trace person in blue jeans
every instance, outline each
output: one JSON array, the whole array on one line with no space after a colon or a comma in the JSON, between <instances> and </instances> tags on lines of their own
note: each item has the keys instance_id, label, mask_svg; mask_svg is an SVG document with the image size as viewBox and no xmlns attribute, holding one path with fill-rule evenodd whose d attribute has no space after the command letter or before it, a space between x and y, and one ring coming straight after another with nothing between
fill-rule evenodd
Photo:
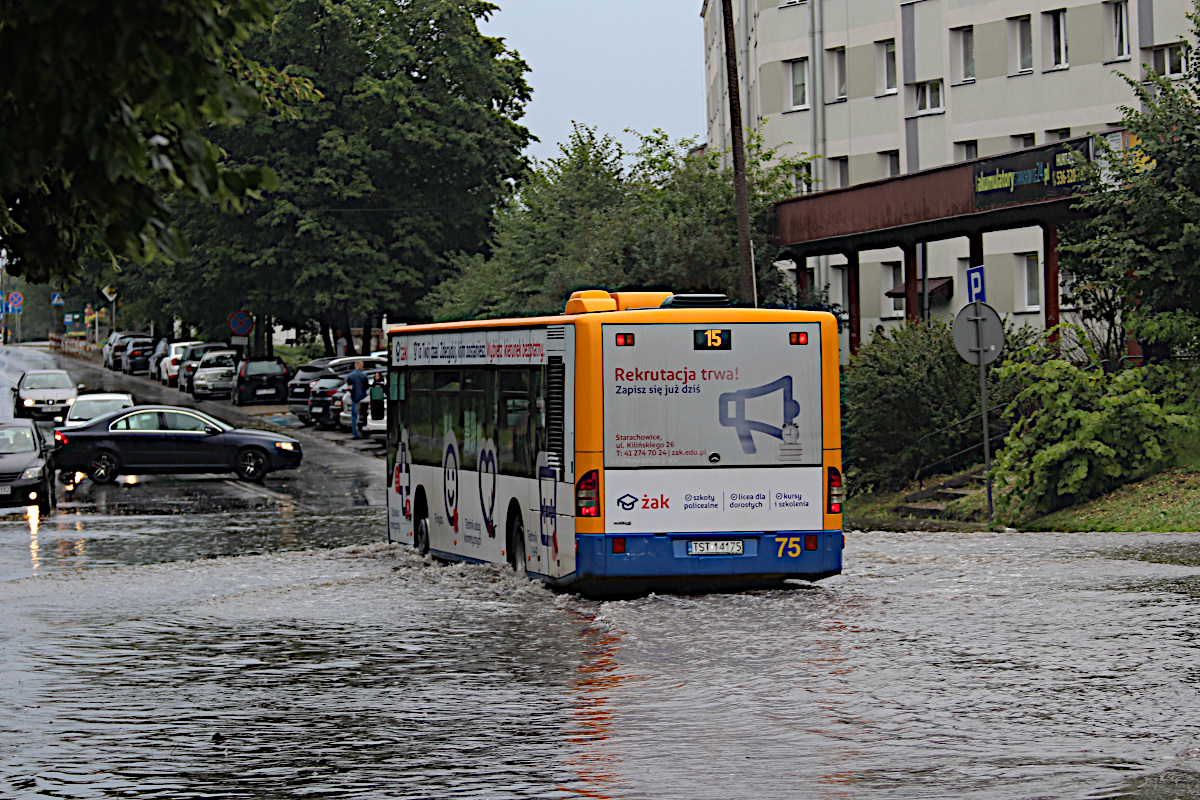
<instances>
[{"instance_id":1,"label":"person in blue jeans","mask_svg":"<svg viewBox=\"0 0 1200 800\"><path fill-rule=\"evenodd\" d=\"M359 404L368 395L368 378L363 369L363 361L356 361L354 370L347 376L351 389L351 425L354 439L361 438L359 431Z\"/></svg>"}]
</instances>

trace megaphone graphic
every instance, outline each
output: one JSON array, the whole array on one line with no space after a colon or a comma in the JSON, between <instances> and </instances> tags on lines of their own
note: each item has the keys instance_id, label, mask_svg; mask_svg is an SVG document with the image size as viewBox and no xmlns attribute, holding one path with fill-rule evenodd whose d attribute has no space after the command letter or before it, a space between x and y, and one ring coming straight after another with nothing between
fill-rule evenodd
<instances>
[{"instance_id":1,"label":"megaphone graphic","mask_svg":"<svg viewBox=\"0 0 1200 800\"><path fill-rule=\"evenodd\" d=\"M732 392L722 393L719 397L719 420L721 425L736 428L742 449L745 454L756 454L756 448L752 435L755 431L783 440L783 426L793 424L800 411L799 403L794 400L792 376L784 376L768 384ZM746 401L768 395L778 391L782 392L782 426L777 427L758 420L746 419L745 414ZM729 413L731 403L733 407L733 414Z\"/></svg>"}]
</instances>

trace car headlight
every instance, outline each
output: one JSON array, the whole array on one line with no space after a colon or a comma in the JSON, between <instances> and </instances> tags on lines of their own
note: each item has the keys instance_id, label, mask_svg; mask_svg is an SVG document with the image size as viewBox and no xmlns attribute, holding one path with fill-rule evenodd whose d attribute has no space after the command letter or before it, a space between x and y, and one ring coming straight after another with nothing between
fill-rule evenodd
<instances>
[{"instance_id":1,"label":"car headlight","mask_svg":"<svg viewBox=\"0 0 1200 800\"><path fill-rule=\"evenodd\" d=\"M275 447L281 450L289 451L293 451L296 449L294 444L290 442L276 442Z\"/></svg>"},{"instance_id":2,"label":"car headlight","mask_svg":"<svg viewBox=\"0 0 1200 800\"><path fill-rule=\"evenodd\" d=\"M41 470L43 469L40 466L36 467L32 467L23 471L21 478L23 480L30 480L39 479L41 476Z\"/></svg>"},{"instance_id":3,"label":"car headlight","mask_svg":"<svg viewBox=\"0 0 1200 800\"><path fill-rule=\"evenodd\" d=\"M67 405L70 406L74 404L76 400L76 398L68 398L66 402Z\"/></svg>"},{"instance_id":4,"label":"car headlight","mask_svg":"<svg viewBox=\"0 0 1200 800\"><path fill-rule=\"evenodd\" d=\"M23 400L23 405L26 407L30 407L35 405L35 400L27 398Z\"/></svg>"}]
</instances>

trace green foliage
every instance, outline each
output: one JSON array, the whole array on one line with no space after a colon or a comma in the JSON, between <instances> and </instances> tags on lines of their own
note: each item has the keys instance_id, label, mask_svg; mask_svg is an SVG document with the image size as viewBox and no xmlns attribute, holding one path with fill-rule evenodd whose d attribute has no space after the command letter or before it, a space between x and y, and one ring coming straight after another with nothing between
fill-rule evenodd
<instances>
[{"instance_id":1,"label":"green foliage","mask_svg":"<svg viewBox=\"0 0 1200 800\"><path fill-rule=\"evenodd\" d=\"M842 370L843 436L843 462L852 492L895 489L912 480L919 467L929 465L982 442L982 421L974 420L949 431L922 438L980 411L979 369L963 360L955 349L949 324L938 319L918 324L907 324L866 343ZM1013 398L1017 388L989 367L989 408L1000 409ZM1028 328L1008 329L1006 350L1023 347L1034 335ZM966 463L983 457L979 449L965 458ZM960 463L956 461L942 467L947 469Z\"/></svg>"},{"instance_id":2,"label":"green foliage","mask_svg":"<svg viewBox=\"0 0 1200 800\"><path fill-rule=\"evenodd\" d=\"M296 119L270 113L211 134L231 164L277 171L279 190L234 215L180 198L178 206L192 247L187 259L157 267L136 280L175 315L209 329L220 328L231 311L242 308L300 327L316 322L345 330L385 311L391 320L417 318L416 300L441 279L448 254L480 253L488 237L495 207L504 203L524 165L521 152L531 135L517 123L530 93L523 77L528 67L498 39L482 36L477 23L497 8L479 0L291 0L280 10L270 31L254 35L242 49L262 62L306 77L323 92L323 102L303 108Z\"/></svg>"},{"instance_id":3,"label":"green foliage","mask_svg":"<svg viewBox=\"0 0 1200 800\"><path fill-rule=\"evenodd\" d=\"M243 57L237 48L254 28L272 19L274 0L111 0L84 4L62 0L12 0L0 8L0 72L5 78L0 98L0 243L8 253L10 271L36 281L75 277L90 258L110 259L114 253L145 262L159 253L179 254L181 243L164 200L165 192L178 191L231 207L275 185L275 175L264 165L223 166L216 147L202 135L211 123L243 119L264 106L284 116L293 102L317 99L310 83Z\"/></svg>"},{"instance_id":4,"label":"green foliage","mask_svg":"<svg viewBox=\"0 0 1200 800\"><path fill-rule=\"evenodd\" d=\"M1178 372L1160 364L1109 372L1096 365L1080 366L1038 343L1002 367L1001 377L1023 387L1006 415L1013 423L1003 449L994 464L994 475L1005 490L1001 492L1001 510L1014 521L1033 512L1045 513L1101 494L1166 466L1187 437L1181 434L1198 428L1190 399L1189 384Z\"/></svg>"},{"instance_id":5,"label":"green foliage","mask_svg":"<svg viewBox=\"0 0 1200 800\"><path fill-rule=\"evenodd\" d=\"M1160 324L1155 318L1162 313L1186 314L1194 319L1200 304L1200 167L1200 59L1189 58L1184 80L1169 80L1150 73L1144 83L1138 75L1125 77L1139 102L1123 109L1123 125L1139 145L1127 152L1115 152L1099 139L1102 169L1091 169L1089 190L1076 207L1094 217L1065 231L1061 266L1075 277L1086 316L1107 325L1107 333L1097 341L1107 350L1106 339L1119 344L1125 329L1132 328L1140 340L1171 346L1193 346L1197 324ZM1193 35L1200 35L1200 20L1192 13Z\"/></svg>"},{"instance_id":6,"label":"green foliage","mask_svg":"<svg viewBox=\"0 0 1200 800\"><path fill-rule=\"evenodd\" d=\"M721 292L736 298L739 290L732 174L717 150L697 151L692 140L673 142L661 130L641 137L637 151L628 154L611 137L598 135L595 130L578 124L558 157L534 164L526 175L518 197L499 215L491 255L458 259L456 272L429 296L425 306L436 319L454 319L559 313L569 292L585 286L644 288L665 287L677 291ZM775 202L794 193L794 176L803 159L784 158L755 139L747 147L747 167L760 302L788 302L787 292L772 262L778 257L770 242Z\"/></svg>"}]
</instances>

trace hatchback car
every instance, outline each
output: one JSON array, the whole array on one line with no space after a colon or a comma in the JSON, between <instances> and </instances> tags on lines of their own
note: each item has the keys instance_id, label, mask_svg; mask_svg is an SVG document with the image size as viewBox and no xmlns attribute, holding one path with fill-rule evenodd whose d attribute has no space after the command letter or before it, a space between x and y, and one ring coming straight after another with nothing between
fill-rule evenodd
<instances>
[{"instance_id":1,"label":"hatchback car","mask_svg":"<svg viewBox=\"0 0 1200 800\"><path fill-rule=\"evenodd\" d=\"M217 395L229 395L234 384L238 353L232 350L210 350L203 355L190 382L192 387L191 394L196 399Z\"/></svg>"},{"instance_id":2,"label":"hatchback car","mask_svg":"<svg viewBox=\"0 0 1200 800\"><path fill-rule=\"evenodd\" d=\"M313 423L308 415L308 402L311 383L323 374L328 372L326 366L334 358L320 358L298 367L288 383L288 393L287 398L289 409L305 426Z\"/></svg>"},{"instance_id":3,"label":"hatchback car","mask_svg":"<svg viewBox=\"0 0 1200 800\"><path fill-rule=\"evenodd\" d=\"M66 415L63 425L66 429L84 425L96 418L134 405L132 395L123 393L93 393L79 396Z\"/></svg>"},{"instance_id":4,"label":"hatchback car","mask_svg":"<svg viewBox=\"0 0 1200 800\"><path fill-rule=\"evenodd\" d=\"M117 355L117 367L120 372L130 375L149 371L150 357L153 351L154 344L151 338L131 338L126 341L124 349Z\"/></svg>"},{"instance_id":5,"label":"hatchback car","mask_svg":"<svg viewBox=\"0 0 1200 800\"><path fill-rule=\"evenodd\" d=\"M337 421L337 415L332 411L331 404L334 397L338 392L346 380L343 376L325 374L311 384L307 412L308 419L318 428L333 427Z\"/></svg>"},{"instance_id":6,"label":"hatchback car","mask_svg":"<svg viewBox=\"0 0 1200 800\"><path fill-rule=\"evenodd\" d=\"M231 346L222 342L202 343L190 345L184 352L180 359L177 381L177 386L182 392L192 392L191 379L200 361L205 353L214 350L229 350Z\"/></svg>"},{"instance_id":7,"label":"hatchback car","mask_svg":"<svg viewBox=\"0 0 1200 800\"><path fill-rule=\"evenodd\" d=\"M17 386L13 388L13 416L40 419L61 419L77 398L77 388L66 371L60 370L36 370L24 373L19 380Z\"/></svg>"},{"instance_id":8,"label":"hatchback car","mask_svg":"<svg viewBox=\"0 0 1200 800\"><path fill-rule=\"evenodd\" d=\"M202 412L173 406L135 406L96 419L78 428L56 429L54 435L58 448L54 455L58 469L83 472L96 484L112 483L120 474L235 473L243 480L261 481L268 472L297 468L302 462L301 444L293 438L268 431L234 428Z\"/></svg>"},{"instance_id":9,"label":"hatchback car","mask_svg":"<svg viewBox=\"0 0 1200 800\"><path fill-rule=\"evenodd\" d=\"M150 336L146 333L126 331L114 331L109 336L102 348L102 358L104 367L111 370L116 370L119 365L118 358L130 338L138 337L142 338Z\"/></svg>"},{"instance_id":10,"label":"hatchback car","mask_svg":"<svg viewBox=\"0 0 1200 800\"><path fill-rule=\"evenodd\" d=\"M57 502L53 478L55 470L55 462L53 450L34 423L28 420L14 420L0 424L0 507L9 508L37 505L41 513L48 513Z\"/></svg>"},{"instance_id":11,"label":"hatchback car","mask_svg":"<svg viewBox=\"0 0 1200 800\"><path fill-rule=\"evenodd\" d=\"M287 402L289 373L284 361L277 357L255 357L244 359L238 366L234 385L231 390L231 402L238 406L259 402Z\"/></svg>"},{"instance_id":12,"label":"hatchback car","mask_svg":"<svg viewBox=\"0 0 1200 800\"><path fill-rule=\"evenodd\" d=\"M178 376L181 359L189 346L203 344L198 341L183 341L170 344L162 358L158 363L155 372L152 376L165 386L175 385Z\"/></svg>"}]
</instances>

